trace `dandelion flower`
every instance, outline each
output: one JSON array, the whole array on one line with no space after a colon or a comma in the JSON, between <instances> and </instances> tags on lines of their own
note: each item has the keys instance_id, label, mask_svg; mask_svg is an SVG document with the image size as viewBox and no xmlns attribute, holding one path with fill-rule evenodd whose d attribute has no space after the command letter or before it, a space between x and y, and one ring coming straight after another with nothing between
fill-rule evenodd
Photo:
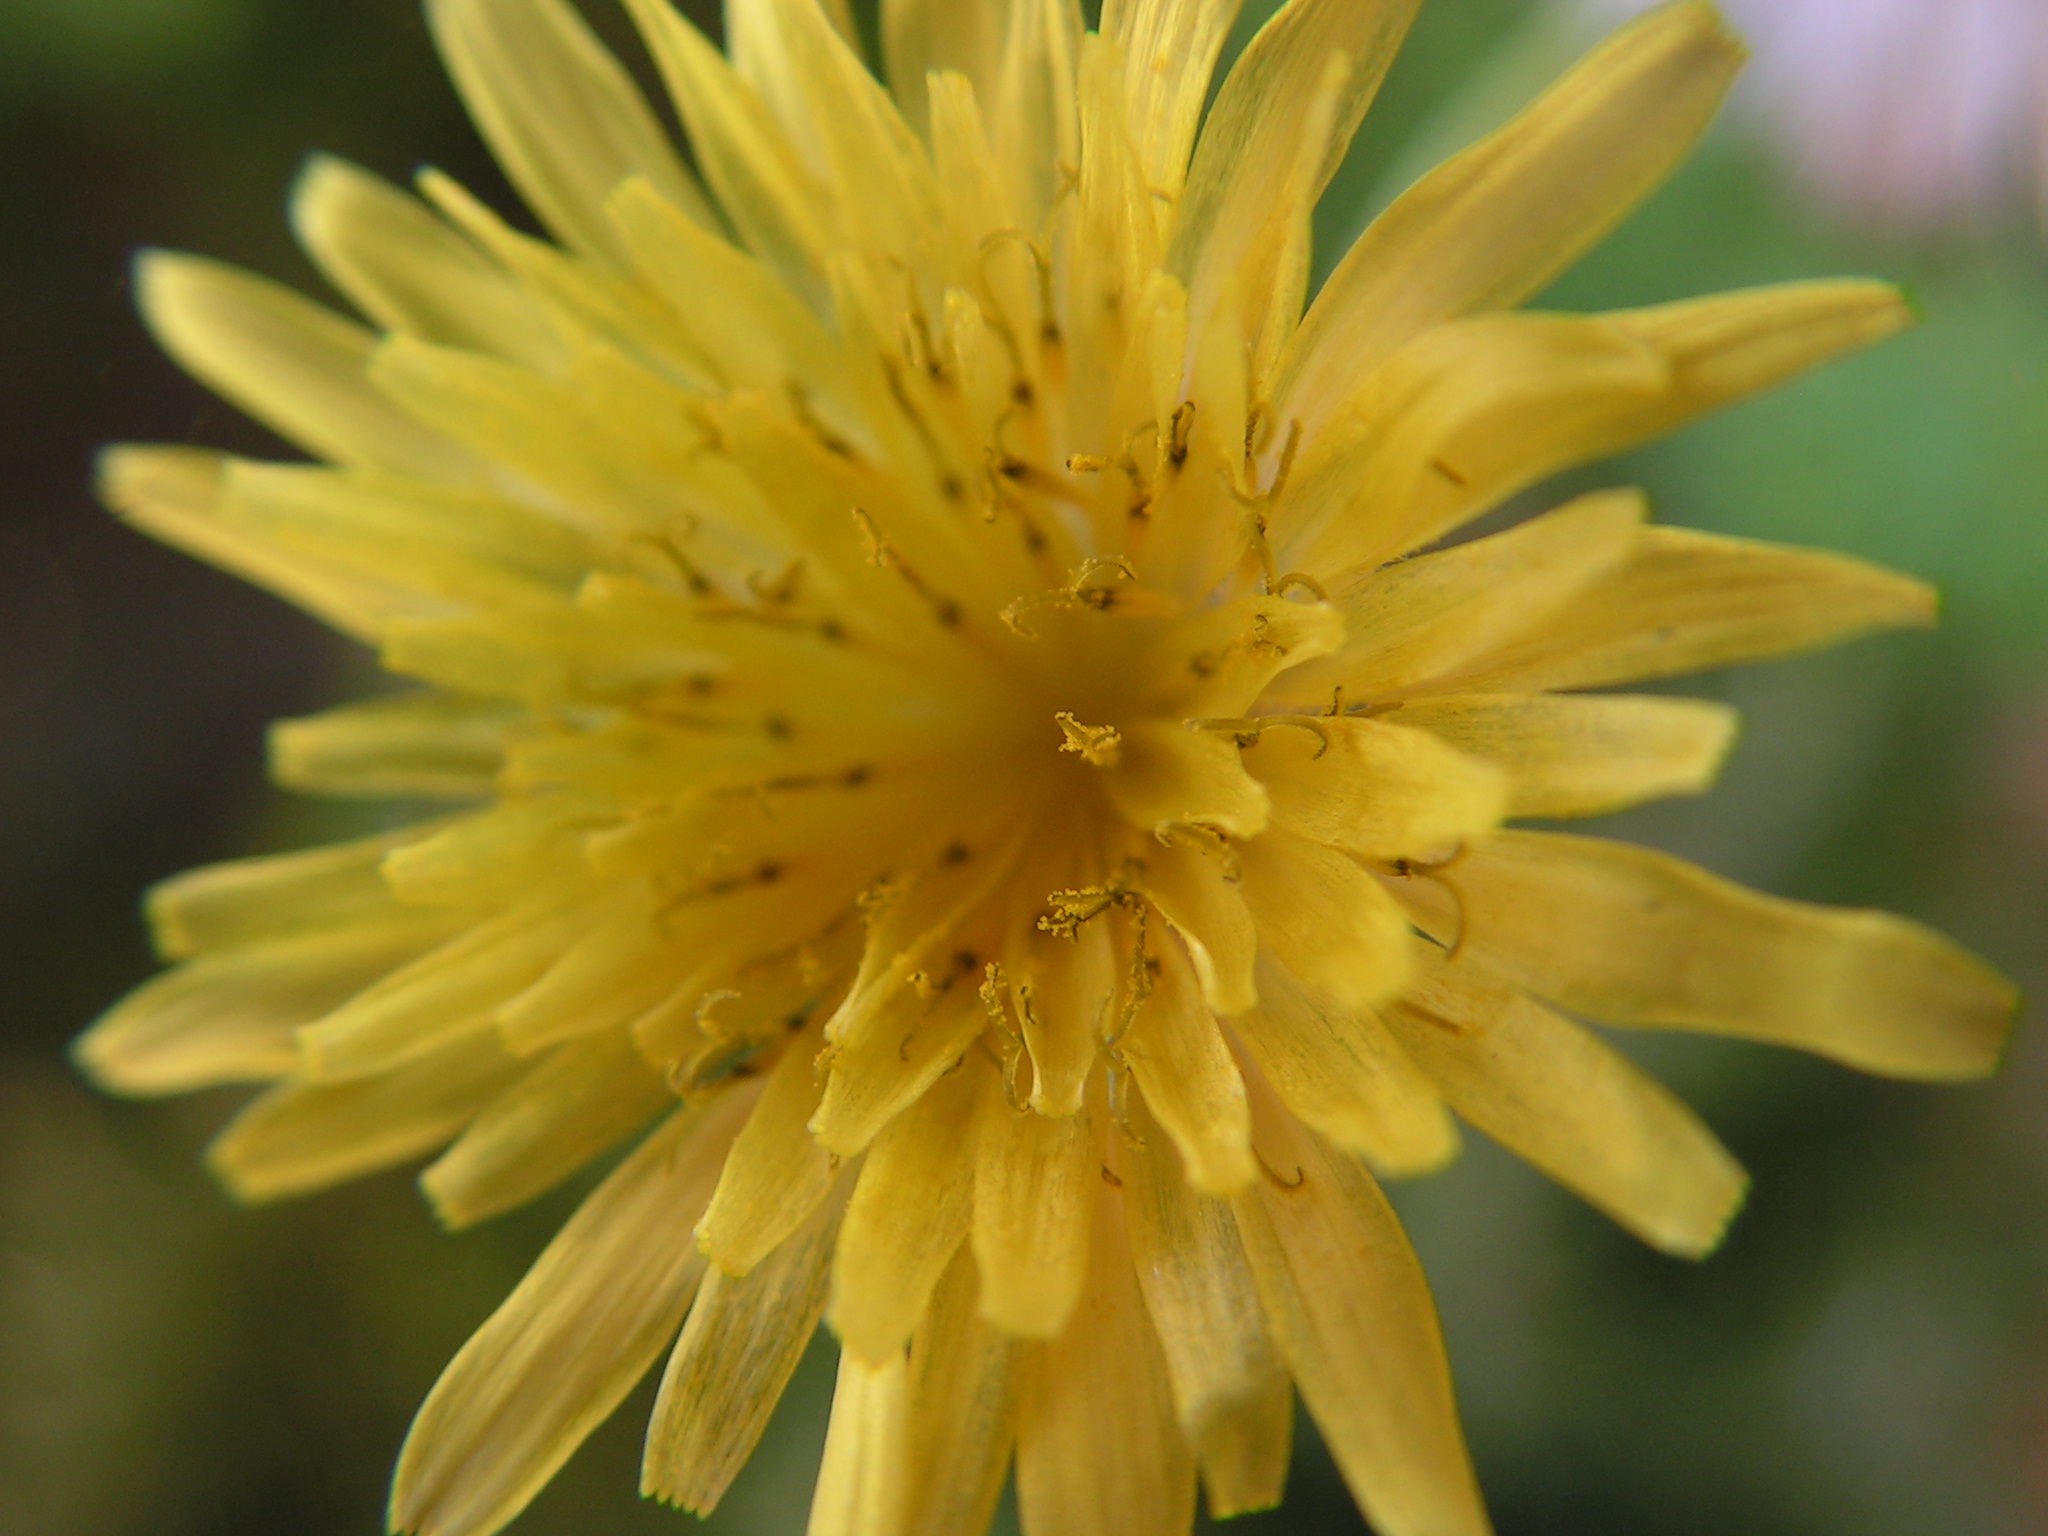
<instances>
[{"instance_id":1,"label":"dandelion flower","mask_svg":"<svg viewBox=\"0 0 2048 1536\"><path fill-rule=\"evenodd\" d=\"M1693 1115L1567 1015L1770 1040L1903 1078L1970 1078L1993 1067L2012 1001L2002 981L1913 923L1751 894L1656 852L1502 823L1587 815L1707 785L1734 729L1717 704L1593 691L1930 619L1925 587L1847 559L1650 526L1635 493L1597 494L1467 543L1447 537L1515 492L1896 330L1905 309L1878 283L1805 283L1597 317L1511 312L1663 177L1711 115L1740 59L1709 7L1684 3L1623 30L1519 118L1396 201L1307 305L1310 213L1405 32L1414 0L1290 0L1203 106L1235 7L1226 0L1111 0L1092 34L1070 0L903 0L882 10L888 89L863 65L843 8L815 0L733 0L727 57L659 0L630 5L688 133L695 169L563 0L431 0L433 32L475 119L554 243L522 234L438 173L412 196L331 159L310 165L293 204L304 245L368 327L259 279L183 255L142 260L142 310L187 369L323 462L263 465L181 447L113 450L104 493L137 526L289 596L424 686L276 727L275 776L310 793L447 797L445 817L352 843L194 871L149 899L168 971L101 1020L79 1050L101 1082L129 1093L268 1082L210 1152L231 1190L262 1201L436 1153L421 1184L449 1226L483 1221L630 1147L431 1392L398 1462L393 1529L470 1536L502 1527L664 1354L642 1488L697 1512L718 1504L821 1318L843 1348L811 1532L976 1532L1012 1468L1027 1532L1183 1533L1200 1484L1217 1516L1279 1500L1297 1389L1366 1515L1389 1536L1485 1531L1426 1283L1375 1179L1442 1165L1467 1120L1669 1253L1712 1249L1744 1190L1741 1169Z\"/></svg>"}]
</instances>

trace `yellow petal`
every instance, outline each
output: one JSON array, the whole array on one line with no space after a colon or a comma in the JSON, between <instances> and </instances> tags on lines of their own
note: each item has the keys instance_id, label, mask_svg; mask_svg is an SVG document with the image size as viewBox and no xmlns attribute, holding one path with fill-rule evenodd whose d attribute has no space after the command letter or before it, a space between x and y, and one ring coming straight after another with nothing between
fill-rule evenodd
<instances>
[{"instance_id":1,"label":"yellow petal","mask_svg":"<svg viewBox=\"0 0 2048 1536\"><path fill-rule=\"evenodd\" d=\"M1087 1290L1065 1332L1054 1341L1026 1346L1019 1404L1016 1486L1022 1529L1033 1536L1185 1536L1193 1517L1195 1463L1175 1417L1165 1360L1136 1283L1119 1197L1105 1188L1098 1193Z\"/></svg>"},{"instance_id":2,"label":"yellow petal","mask_svg":"<svg viewBox=\"0 0 2048 1536\"><path fill-rule=\"evenodd\" d=\"M390 851L429 832L431 823L298 852L234 860L188 871L153 886L145 900L146 913L159 956L168 960L285 937L323 938L334 929L405 918L431 928L434 917L400 908L379 870Z\"/></svg>"},{"instance_id":3,"label":"yellow petal","mask_svg":"<svg viewBox=\"0 0 2048 1536\"><path fill-rule=\"evenodd\" d=\"M1280 272L1283 244L1291 219L1315 202L1334 174L1417 9L1417 0L1290 0L1260 31L1228 73L1202 128L1176 214L1168 267L1188 285L1193 314L1205 317L1226 275L1241 284L1243 293L1261 295L1286 287L1297 310L1305 270L1292 282ZM1331 95L1330 64L1341 53L1346 64ZM1274 172L1306 161L1300 178Z\"/></svg>"},{"instance_id":4,"label":"yellow petal","mask_svg":"<svg viewBox=\"0 0 2048 1536\"><path fill-rule=\"evenodd\" d=\"M414 197L358 166L325 154L310 158L292 192L291 213L295 233L323 274L380 328L408 333L432 342L489 353L545 370L567 361L561 339L517 282Z\"/></svg>"},{"instance_id":5,"label":"yellow petal","mask_svg":"<svg viewBox=\"0 0 2048 1536\"><path fill-rule=\"evenodd\" d=\"M137 303L155 338L182 368L251 416L317 456L342 463L431 479L466 479L471 463L463 451L405 414L370 386L367 368L375 340L371 333L277 283L201 258L153 250L136 259Z\"/></svg>"},{"instance_id":6,"label":"yellow petal","mask_svg":"<svg viewBox=\"0 0 2048 1536\"><path fill-rule=\"evenodd\" d=\"M1244 752L1244 763L1272 796L1274 821L1317 841L1372 860L1441 856L1493 829L1506 809L1510 782L1498 768L1450 746L1427 731L1365 718L1328 718L1262 732Z\"/></svg>"},{"instance_id":7,"label":"yellow petal","mask_svg":"<svg viewBox=\"0 0 2048 1536\"><path fill-rule=\"evenodd\" d=\"M1262 701L1328 709L1339 687L1348 705L1368 704L1424 683L1548 625L1594 582L1624 567L1637 552L1646 508L1640 491L1614 491L1589 494L1502 532L1360 573L1335 599L1345 625L1342 649L1280 674Z\"/></svg>"},{"instance_id":8,"label":"yellow petal","mask_svg":"<svg viewBox=\"0 0 2048 1536\"><path fill-rule=\"evenodd\" d=\"M1020 228L1037 229L1050 216L1067 183L1063 168L1079 165L1080 152L1076 90L1077 64L1084 27L1078 0L1009 0L1009 25L1002 48L1002 75L984 104L991 142L1006 180L1007 203Z\"/></svg>"},{"instance_id":9,"label":"yellow petal","mask_svg":"<svg viewBox=\"0 0 2048 1536\"><path fill-rule=\"evenodd\" d=\"M444 1154L421 1175L421 1185L443 1223L458 1230L523 1204L561 1183L674 1103L674 1094L624 1037L609 1034L594 1040L573 1042L557 1049L491 1103Z\"/></svg>"},{"instance_id":10,"label":"yellow petal","mask_svg":"<svg viewBox=\"0 0 2048 1536\"><path fill-rule=\"evenodd\" d=\"M1132 826L1146 831L1188 826L1209 828L1236 837L1254 837L1266 826L1269 804L1265 790L1245 771L1233 743L1210 734L1190 730L1175 722L1145 721L1122 733L1120 762L1105 772L1104 786L1112 802Z\"/></svg>"},{"instance_id":11,"label":"yellow petal","mask_svg":"<svg viewBox=\"0 0 2048 1536\"><path fill-rule=\"evenodd\" d=\"M1951 942L1915 923L1881 912L1827 908L1754 893L1666 855L1605 840L1514 831L1474 851L1443 876L1464 914L1462 951L1572 1010L1614 1023L1685 1028L1793 1045L1881 1075L1934 1080L1979 1078L1995 1068L2017 1000L2012 986Z\"/></svg>"},{"instance_id":12,"label":"yellow petal","mask_svg":"<svg viewBox=\"0 0 2048 1536\"><path fill-rule=\"evenodd\" d=\"M826 1302L830 1259L843 1208L841 1198L812 1210L793 1232L742 1278L714 1270L705 1279L665 1369L645 1442L641 1476L641 1493L703 1516L713 1511L755 1447L791 1375L813 1337Z\"/></svg>"},{"instance_id":13,"label":"yellow petal","mask_svg":"<svg viewBox=\"0 0 2048 1536\"><path fill-rule=\"evenodd\" d=\"M1002 65L1001 46L1009 26L1010 4L1003 0L964 5L954 0L882 0L880 11L881 44L888 80L907 122L922 131L930 121L927 75L939 71L954 71L969 81L977 99L992 100Z\"/></svg>"},{"instance_id":14,"label":"yellow petal","mask_svg":"<svg viewBox=\"0 0 2048 1536\"><path fill-rule=\"evenodd\" d=\"M1641 310L1578 318L1524 313L1475 317L1435 328L1404 348L1364 385L1351 407L1363 473L1348 494L1332 480L1303 473L1274 529L1283 547L1302 550L1282 563L1341 568L1376 561L1424 544L1555 471L1619 451L1901 330L1911 314L1896 290L1882 283L1848 280L1785 284ZM1343 516L1346 508L1374 508L1370 517ZM1333 466L1348 456L1333 446L1327 461Z\"/></svg>"},{"instance_id":15,"label":"yellow petal","mask_svg":"<svg viewBox=\"0 0 2048 1536\"><path fill-rule=\"evenodd\" d=\"M974 1161L968 1153L981 1074L964 1069L937 1083L879 1134L862 1165L839 1237L832 1268L831 1322L847 1351L870 1363L884 1363L906 1345L937 1283L968 1231L973 1201Z\"/></svg>"},{"instance_id":16,"label":"yellow petal","mask_svg":"<svg viewBox=\"0 0 2048 1536\"><path fill-rule=\"evenodd\" d=\"M1738 717L1729 706L1702 701L1656 697L1467 694L1410 700L1387 718L1397 724L1423 728L1470 755L1501 765L1511 784L1507 814L1519 817L1568 817L1603 814L1659 798L1701 793L1711 786L1736 736Z\"/></svg>"},{"instance_id":17,"label":"yellow petal","mask_svg":"<svg viewBox=\"0 0 2048 1536\"><path fill-rule=\"evenodd\" d=\"M299 1065L297 1032L432 943L444 928L430 920L417 926L388 923L373 927L345 927L205 953L146 983L109 1010L73 1045L73 1057L103 1088L134 1095L169 1094L227 1082L262 1082L284 1077Z\"/></svg>"},{"instance_id":18,"label":"yellow petal","mask_svg":"<svg viewBox=\"0 0 2048 1536\"><path fill-rule=\"evenodd\" d=\"M1548 626L1471 657L1439 688L1481 691L1594 687L1686 673L1803 651L1883 628L1930 626L1935 621L1936 595L1926 584L1847 557L1669 528L1643 529L1632 561L1582 594Z\"/></svg>"},{"instance_id":19,"label":"yellow petal","mask_svg":"<svg viewBox=\"0 0 2048 1536\"><path fill-rule=\"evenodd\" d=\"M699 1110L674 1115L588 1197L513 1292L448 1365L414 1420L395 1472L389 1512L390 1530L421 1536L489 1536L512 1519L631 1390L680 1326L704 1267L690 1234L752 1094L744 1085Z\"/></svg>"},{"instance_id":20,"label":"yellow petal","mask_svg":"<svg viewBox=\"0 0 2048 1536\"><path fill-rule=\"evenodd\" d=\"M182 448L109 448L98 463L98 494L106 506L145 534L270 590L354 638L373 644L400 618L422 612L418 594L311 556L279 548L273 540L222 516L227 459L221 454Z\"/></svg>"},{"instance_id":21,"label":"yellow petal","mask_svg":"<svg viewBox=\"0 0 2048 1536\"><path fill-rule=\"evenodd\" d=\"M1015 1437L1015 1361L1019 1348L980 1317L975 1260L964 1247L948 1268L911 1343L907 1451L912 1467L904 1512L904 1536L949 1536L986 1530L1005 1481Z\"/></svg>"},{"instance_id":22,"label":"yellow petal","mask_svg":"<svg viewBox=\"0 0 2048 1536\"><path fill-rule=\"evenodd\" d=\"M1748 1181L1739 1164L1697 1117L1666 1090L1587 1032L1514 988L1477 982L1440 963L1430 966L1409 998L1389 1009L1386 1017L1408 1050L1466 1119L1663 1251L1697 1259L1716 1247L1745 1194Z\"/></svg>"},{"instance_id":23,"label":"yellow petal","mask_svg":"<svg viewBox=\"0 0 2048 1536\"><path fill-rule=\"evenodd\" d=\"M1269 1099L1260 1100L1258 1133L1263 1157L1274 1172L1232 1203L1265 1314L1311 1415L1348 1486L1372 1525L1387 1536L1487 1536L1490 1531L1460 1429L1435 1309L1417 1259L1384 1196L1366 1172L1341 1155L1327 1155Z\"/></svg>"},{"instance_id":24,"label":"yellow petal","mask_svg":"<svg viewBox=\"0 0 2048 1536\"><path fill-rule=\"evenodd\" d=\"M1342 853L1300 835L1276 828L1242 846L1243 890L1266 948L1310 989L1340 1007L1366 1007L1398 992L1406 983L1413 963L1409 923L1397 903L1371 875Z\"/></svg>"},{"instance_id":25,"label":"yellow petal","mask_svg":"<svg viewBox=\"0 0 2048 1536\"><path fill-rule=\"evenodd\" d=\"M1218 58L1242 0L1105 0L1100 32L1122 45L1126 75L1125 94L1131 129L1148 185L1169 203L1180 196L1200 115Z\"/></svg>"},{"instance_id":26,"label":"yellow petal","mask_svg":"<svg viewBox=\"0 0 2048 1536\"><path fill-rule=\"evenodd\" d=\"M876 1536L899 1529L909 1489L905 1439L907 1412L907 1367L901 1350L872 1366L850 1350L842 1353L830 1419L806 1529L806 1536Z\"/></svg>"},{"instance_id":27,"label":"yellow petal","mask_svg":"<svg viewBox=\"0 0 2048 1536\"><path fill-rule=\"evenodd\" d=\"M1228 1203L1198 1194L1183 1179L1155 1126L1140 1121L1137 1138L1123 1143L1124 1206L1137 1276L1167 1367L1180 1425L1200 1460L1212 1520L1279 1504L1291 1451L1292 1386L1268 1329Z\"/></svg>"},{"instance_id":28,"label":"yellow petal","mask_svg":"<svg viewBox=\"0 0 2048 1536\"><path fill-rule=\"evenodd\" d=\"M1077 1300L1087 1273L1087 1243L1101 1163L1102 1127L1087 1113L1051 1118L1028 1109L1011 1109L998 1078L988 1074L971 1149L973 1161L972 1249L978 1266L981 1315L992 1325L1015 1337L1050 1338L1062 1330Z\"/></svg>"},{"instance_id":29,"label":"yellow petal","mask_svg":"<svg viewBox=\"0 0 2048 1536\"><path fill-rule=\"evenodd\" d=\"M271 776L278 785L308 793L351 797L480 798L490 793L502 764L507 731L520 714L502 704L427 691L344 706L312 717L274 722L267 733Z\"/></svg>"},{"instance_id":30,"label":"yellow petal","mask_svg":"<svg viewBox=\"0 0 2048 1536\"><path fill-rule=\"evenodd\" d=\"M1311 426L1365 373L1426 327L1465 313L1513 306L1529 297L1600 239L1675 168L1713 116L1742 61L1743 51L1708 3L1665 6L1617 33L1503 128L1423 177L1363 233L1324 285L1294 341L1274 391L1280 419L1299 418Z\"/></svg>"},{"instance_id":31,"label":"yellow petal","mask_svg":"<svg viewBox=\"0 0 2048 1536\"><path fill-rule=\"evenodd\" d=\"M701 958L690 953L690 932L661 910L629 905L613 908L604 919L552 961L545 972L495 1009L494 1016L506 1045L522 1054L611 1027L624 1026L665 997Z\"/></svg>"},{"instance_id":32,"label":"yellow petal","mask_svg":"<svg viewBox=\"0 0 2048 1536\"><path fill-rule=\"evenodd\" d=\"M627 0L627 5L658 66L688 132L692 151L726 214L750 249L816 308L824 302L823 266L830 215L829 202L752 86L738 76L721 53L665 0Z\"/></svg>"},{"instance_id":33,"label":"yellow petal","mask_svg":"<svg viewBox=\"0 0 2048 1536\"><path fill-rule=\"evenodd\" d=\"M1244 1085L1215 1019L1204 1004L1189 961L1176 940L1168 937L1152 942L1158 969L1149 993L1121 1041L1121 1050L1153 1115L1180 1153L1189 1183L1204 1194L1227 1195L1241 1189L1255 1176Z\"/></svg>"},{"instance_id":34,"label":"yellow petal","mask_svg":"<svg viewBox=\"0 0 2048 1536\"><path fill-rule=\"evenodd\" d=\"M831 1025L827 1023L826 1088L808 1128L820 1144L838 1156L854 1156L943 1076L954 1069L986 1027L987 1019L972 980L961 980L933 1005L907 986L869 1019L859 1038L842 1047L829 1044Z\"/></svg>"},{"instance_id":35,"label":"yellow petal","mask_svg":"<svg viewBox=\"0 0 2048 1536\"><path fill-rule=\"evenodd\" d=\"M1252 972L1258 940L1251 913L1233 879L1234 872L1196 841L1181 840L1146 853L1142 881L1145 895L1169 921L1185 946L1200 983L1204 1002L1219 1015L1235 1015L1250 1007L1258 1000Z\"/></svg>"},{"instance_id":36,"label":"yellow petal","mask_svg":"<svg viewBox=\"0 0 2048 1536\"><path fill-rule=\"evenodd\" d=\"M1041 1115L1070 1116L1079 1113L1105 1030L1112 1021L1119 973L1107 923L1083 924L1070 940L1037 931L1032 918L1022 920L1008 962L1013 1000L1032 1065L1031 1107Z\"/></svg>"},{"instance_id":37,"label":"yellow petal","mask_svg":"<svg viewBox=\"0 0 2048 1536\"><path fill-rule=\"evenodd\" d=\"M736 1275L748 1273L805 1221L830 1189L838 1162L813 1140L805 1127L822 1097L823 1085L814 1062L822 1042L823 1018L815 1018L790 1044L767 1078L758 1103L731 1149L698 1233L699 1245L721 1271Z\"/></svg>"},{"instance_id":38,"label":"yellow petal","mask_svg":"<svg viewBox=\"0 0 2048 1536\"><path fill-rule=\"evenodd\" d=\"M239 1200L258 1202L298 1196L407 1161L446 1144L518 1074L518 1064L484 1031L474 1030L390 1073L342 1084L289 1081L269 1090L245 1107L208 1148L208 1165Z\"/></svg>"},{"instance_id":39,"label":"yellow petal","mask_svg":"<svg viewBox=\"0 0 2048 1536\"><path fill-rule=\"evenodd\" d=\"M716 222L700 191L626 72L563 0L430 0L427 13L438 47L471 115L525 201L564 242L585 255L623 269L627 258L604 211L605 198L631 174L647 177L669 201L708 225Z\"/></svg>"},{"instance_id":40,"label":"yellow petal","mask_svg":"<svg viewBox=\"0 0 2048 1536\"><path fill-rule=\"evenodd\" d=\"M1290 1113L1347 1151L1363 1156L1385 1176L1409 1176L1437 1169L1457 1154L1457 1129L1430 1083L1406 1054L1373 1009L1336 1009L1306 989L1269 955L1259 960L1260 1006L1233 1023L1233 1033Z\"/></svg>"},{"instance_id":41,"label":"yellow petal","mask_svg":"<svg viewBox=\"0 0 2048 1536\"><path fill-rule=\"evenodd\" d=\"M492 1009L535 981L594 920L589 910L530 903L476 927L387 976L297 1033L307 1072L318 1078L343 1079L390 1071L487 1022Z\"/></svg>"}]
</instances>

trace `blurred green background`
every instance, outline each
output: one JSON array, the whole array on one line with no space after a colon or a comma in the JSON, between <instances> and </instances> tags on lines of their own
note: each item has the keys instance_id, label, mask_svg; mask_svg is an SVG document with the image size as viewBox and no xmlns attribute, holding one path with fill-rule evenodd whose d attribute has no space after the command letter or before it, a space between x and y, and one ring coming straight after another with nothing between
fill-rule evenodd
<instances>
[{"instance_id":1,"label":"blurred green background","mask_svg":"<svg viewBox=\"0 0 2048 1536\"><path fill-rule=\"evenodd\" d=\"M444 1362L573 1206L575 1190L460 1238L440 1235L402 1173L279 1209L237 1211L207 1182L198 1154L233 1096L137 1106L95 1097L65 1063L67 1039L151 967L134 906L148 882L191 863L329 836L350 823L261 784L262 726L362 687L365 659L277 602L134 537L94 508L87 485L93 449L118 439L277 448L157 357L128 306L127 259L144 243L202 250L319 288L285 231L281 195L307 150L337 151L396 178L429 161L512 206L437 68L413 0L9 0L0 6L0 1214L0 1530L66 1536L371 1533L407 1418ZM1396 1192L1436 1283L1478 1465L1502 1533L1981 1535L2048 1531L2048 1050L2024 1021L2002 1079L1957 1091L1886 1084L1763 1048L1704 1041L1623 1041L1694 1102L1755 1174L1755 1191L1724 1252L1699 1267L1659 1258L1478 1140L1450 1173ZM1906 246L1828 222L1785 189L1766 149L1731 129L1545 301L1573 309L1639 303L1767 279L1856 271L1906 280L1925 318L1905 339L1572 483L1644 482L1666 520L1853 551L1938 580L1946 627L1698 685L1744 708L1747 737L1715 796L1626 818L1626 830L1783 893L1896 908L1944 926L2039 993L2048 977L2048 267L2031 219ZM1432 0L1323 213L1327 260L1427 143L1454 148L1556 39L1533 28L1525 0ZM645 1392L588 1445L516 1529L534 1534L680 1531L693 1523L633 1496ZM714 1531L797 1531L823 1430L831 1362L817 1350ZM1241 1523L1245 1532L1364 1529L1308 1434L1285 1511ZM615 0L592 0L593 20L624 42Z\"/></svg>"}]
</instances>

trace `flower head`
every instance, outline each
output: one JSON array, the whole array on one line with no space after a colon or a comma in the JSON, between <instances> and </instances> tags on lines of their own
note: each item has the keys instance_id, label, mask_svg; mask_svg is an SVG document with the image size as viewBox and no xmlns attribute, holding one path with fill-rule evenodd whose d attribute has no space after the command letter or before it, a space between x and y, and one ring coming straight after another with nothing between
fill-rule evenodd
<instances>
[{"instance_id":1,"label":"flower head","mask_svg":"<svg viewBox=\"0 0 2048 1536\"><path fill-rule=\"evenodd\" d=\"M1748 1036L1906 1077L1989 1071L2011 1007L2003 982L1907 921L1776 901L1624 844L1501 827L1505 818L1582 816L1707 785L1734 728L1718 705L1585 691L1783 652L1932 615L1923 586L1845 559L1648 526L1634 493L1594 494L1485 539L1444 541L1510 494L1896 330L1905 311L1880 284L1817 282L1589 318L1511 312L1657 182L1710 117L1739 59L1708 7L1680 4L1622 32L1515 122L1419 183L1365 234L1305 312L1310 212L1408 25L1413 0L1290 0L1202 106L1235 7L1225 0L1111 0L1094 35L1066 0L885 5L886 90L821 0L734 0L729 60L659 0L631 3L688 131L701 183L563 0L432 0L434 33L480 127L557 244L523 235L436 173L414 198L344 164L315 161L294 203L305 246L375 330L213 263L158 254L140 267L144 313L180 362L325 462L260 465L184 448L115 450L105 494L139 526L289 595L425 686L277 728L276 776L313 793L448 797L446 817L355 843L195 871L156 890L150 912L171 970L96 1025L80 1056L107 1085L138 1093L270 1081L213 1146L213 1166L246 1198L285 1196L437 1151L421 1182L451 1226L503 1212L639 1138L433 1389L399 1461L392 1526L449 1536L502 1526L666 1351L642 1486L691 1510L717 1504L822 1316L844 1347L812 1531L978 1531L1013 1463L1028 1532L1185 1531L1199 1476L1218 1515L1278 1500L1298 1387L1364 1510L1391 1536L1484 1531L1427 1288L1373 1175L1419 1173L1454 1155L1455 1112L1671 1253L1707 1252L1742 1196L1740 1168L1691 1114L1566 1015Z\"/></svg>"}]
</instances>

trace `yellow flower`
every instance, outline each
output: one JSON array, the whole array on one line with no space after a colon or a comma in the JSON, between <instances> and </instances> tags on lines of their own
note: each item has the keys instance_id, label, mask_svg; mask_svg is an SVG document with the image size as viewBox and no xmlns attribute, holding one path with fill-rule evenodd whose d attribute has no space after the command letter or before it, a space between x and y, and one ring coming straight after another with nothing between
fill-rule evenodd
<instances>
[{"instance_id":1,"label":"yellow flower","mask_svg":"<svg viewBox=\"0 0 2048 1536\"><path fill-rule=\"evenodd\" d=\"M1706 787L1734 730L1720 705L1585 691L1786 652L1933 615L1924 586L1846 559L1649 526L1635 493L1594 494L1485 538L1444 541L1511 494L1897 330L1906 310L1878 283L1804 283L1596 317L1509 312L1631 209L1704 127L1740 61L1709 7L1682 3L1624 30L1515 121L1414 186L1367 231L1305 312L1311 211L1395 51L1415 0L1290 0L1202 108L1233 0L1110 0L1093 35L1072 0L890 0L881 27L893 95L862 65L842 0L730 0L730 61L659 0L630 4L689 134L696 174L564 0L429 0L435 36L479 126L556 245L521 234L444 176L422 175L423 203L343 163L314 161L293 206L305 248L375 329L205 260L152 254L139 267L144 314L185 367L326 463L256 464L183 448L114 450L105 496L141 528L289 596L427 686L277 727L276 776L311 793L449 797L449 816L351 844L195 871L150 897L168 973L113 1010L79 1047L100 1081L129 1093L268 1081L211 1152L237 1194L267 1200L438 1151L421 1182L452 1227L512 1208L640 1136L431 1393L399 1461L392 1527L449 1536L502 1526L667 1350L642 1487L695 1511L718 1503L822 1316L844 1345L812 1533L977 1532L1010 1466L1034 1536L1186 1531L1199 1475L1219 1516L1279 1500L1297 1387L1364 1511L1389 1536L1485 1531L1425 1281L1374 1179L1440 1166L1463 1117L1669 1253L1711 1250L1743 1193L1743 1172L1693 1115L1567 1016L1745 1036L1901 1077L1970 1078L1993 1067L2013 1000L2003 981L1919 926L1754 895L1657 853L1500 823L1579 816Z\"/></svg>"}]
</instances>

